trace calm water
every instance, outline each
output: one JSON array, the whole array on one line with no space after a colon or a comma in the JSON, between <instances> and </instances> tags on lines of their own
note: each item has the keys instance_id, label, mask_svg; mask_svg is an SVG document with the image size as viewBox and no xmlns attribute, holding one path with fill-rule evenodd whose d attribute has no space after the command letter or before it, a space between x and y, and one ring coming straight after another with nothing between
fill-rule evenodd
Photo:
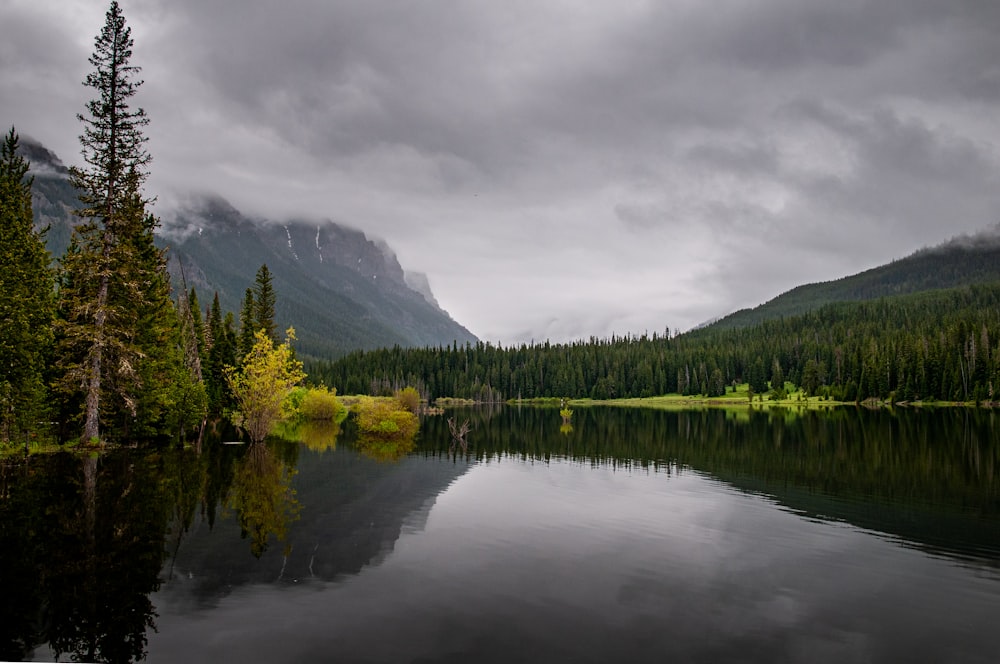
<instances>
[{"instance_id":1,"label":"calm water","mask_svg":"<svg viewBox=\"0 0 1000 664\"><path fill-rule=\"evenodd\" d=\"M568 429L554 410L460 411L474 423L467 450L453 446L443 417L428 417L412 450L360 445L349 432L304 428L257 447L206 444L202 451L123 451L88 460L67 455L3 462L0 507L1 659L138 659L155 662L412 661L997 662L1000 652L1000 413L956 411L885 413L847 410L824 414L577 410Z\"/></svg>"}]
</instances>

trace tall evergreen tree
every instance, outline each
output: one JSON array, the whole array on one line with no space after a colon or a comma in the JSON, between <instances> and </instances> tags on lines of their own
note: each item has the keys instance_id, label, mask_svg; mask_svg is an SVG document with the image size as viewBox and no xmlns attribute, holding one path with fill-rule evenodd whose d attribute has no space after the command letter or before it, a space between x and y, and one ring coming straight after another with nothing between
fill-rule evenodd
<instances>
[{"instance_id":1,"label":"tall evergreen tree","mask_svg":"<svg viewBox=\"0 0 1000 664\"><path fill-rule=\"evenodd\" d=\"M31 198L32 178L26 177L30 165L18 152L18 137L13 126L0 147L0 269L0 440L9 441L16 430L29 426L42 402L44 357L52 341L51 326L53 314L53 276L43 236L34 231Z\"/></svg>"},{"instance_id":2,"label":"tall evergreen tree","mask_svg":"<svg viewBox=\"0 0 1000 664\"><path fill-rule=\"evenodd\" d=\"M237 354L240 361L253 347L256 328L255 305L253 289L247 287L242 304L240 314L240 325L238 341Z\"/></svg>"},{"instance_id":3,"label":"tall evergreen tree","mask_svg":"<svg viewBox=\"0 0 1000 664\"><path fill-rule=\"evenodd\" d=\"M205 351L205 336L196 292L193 287L190 292L181 291L177 303L177 311L181 334L181 344L184 355L184 362L190 372L200 381L202 380Z\"/></svg>"},{"instance_id":4,"label":"tall evergreen tree","mask_svg":"<svg viewBox=\"0 0 1000 664\"><path fill-rule=\"evenodd\" d=\"M262 264L256 275L253 291L254 298L253 309L254 329L263 329L276 347L279 342L275 320L275 312L276 296L273 288L272 277L266 264Z\"/></svg>"},{"instance_id":5,"label":"tall evergreen tree","mask_svg":"<svg viewBox=\"0 0 1000 664\"><path fill-rule=\"evenodd\" d=\"M231 311L223 319L218 294L216 291L211 307L208 322L208 335L212 340L204 373L209 411L214 414L219 414L226 408L232 407L233 403L224 372L224 366L236 366L236 336L233 326L233 319Z\"/></svg>"},{"instance_id":6,"label":"tall evergreen tree","mask_svg":"<svg viewBox=\"0 0 1000 664\"><path fill-rule=\"evenodd\" d=\"M134 334L135 360L135 376L123 384L116 394L118 398L112 404L125 404L117 420L111 420L119 433L148 438L190 430L201 422L205 414L206 397L202 381L196 334L192 320L183 309L174 306L166 263L165 251L154 245L154 232L159 220L148 213L140 226L133 229L123 240L131 249L134 261L131 271L120 274L145 285L133 300L138 315ZM114 283L113 292L129 297L136 291L128 283Z\"/></svg>"},{"instance_id":7,"label":"tall evergreen tree","mask_svg":"<svg viewBox=\"0 0 1000 664\"><path fill-rule=\"evenodd\" d=\"M771 384L771 388L773 392L783 392L785 385L785 379L781 364L778 358L774 358L772 365Z\"/></svg>"},{"instance_id":8,"label":"tall evergreen tree","mask_svg":"<svg viewBox=\"0 0 1000 664\"><path fill-rule=\"evenodd\" d=\"M170 329L175 324L163 254L152 245L152 233L158 221L145 211L149 201L141 192L150 159L142 129L149 123L144 111L128 105L142 82L136 78L140 68L130 65L133 41L118 2L112 2L89 62L94 68L83 83L98 94L77 117L85 125L80 138L86 167L70 169L71 180L78 191L81 207L76 213L84 220L76 228L62 266L60 281L59 362L62 391L70 407L82 398L83 440L99 439L101 412L137 415L140 401L146 401L161 387L157 381L171 379L177 360L177 339ZM112 396L115 403L101 403Z\"/></svg>"},{"instance_id":9,"label":"tall evergreen tree","mask_svg":"<svg viewBox=\"0 0 1000 664\"><path fill-rule=\"evenodd\" d=\"M201 365L205 363L208 351L208 339L198 298L194 287L193 286L188 294L187 303L196 340Z\"/></svg>"}]
</instances>

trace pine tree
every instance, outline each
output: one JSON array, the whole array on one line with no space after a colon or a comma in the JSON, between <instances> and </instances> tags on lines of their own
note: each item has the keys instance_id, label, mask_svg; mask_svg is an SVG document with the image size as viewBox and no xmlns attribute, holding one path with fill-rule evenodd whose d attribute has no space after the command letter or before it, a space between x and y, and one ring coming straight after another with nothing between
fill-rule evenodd
<instances>
[{"instance_id":1,"label":"pine tree","mask_svg":"<svg viewBox=\"0 0 1000 664\"><path fill-rule=\"evenodd\" d=\"M209 413L220 414L224 409L232 407L233 402L223 370L225 366L236 365L236 336L233 326L233 317L230 311L223 320L218 294L216 291L211 307L208 322L208 335L212 340L203 374L206 385Z\"/></svg>"},{"instance_id":2,"label":"pine tree","mask_svg":"<svg viewBox=\"0 0 1000 664\"><path fill-rule=\"evenodd\" d=\"M138 417L140 403L167 403L156 395L162 388L158 381L175 379L177 340L170 327L176 327L163 254L151 244L157 220L145 211L150 201L141 194L150 160L142 129L149 121L142 109L132 110L128 104L143 81L135 80L140 68L130 65L133 41L118 3L112 1L89 61L94 68L83 83L98 94L77 117L85 126L80 138L86 167L70 169L71 180L78 191L82 223L77 226L61 265L58 333L60 385L67 407L72 408L82 398L83 440L99 440L102 412L120 421Z\"/></svg>"},{"instance_id":3,"label":"pine tree","mask_svg":"<svg viewBox=\"0 0 1000 664\"><path fill-rule=\"evenodd\" d=\"M146 215L142 224L129 232L123 242L130 247L134 262L129 272L119 272L146 286L136 296L137 324L134 335L136 354L135 378L123 385L115 402L131 406L119 413L119 419L111 420L119 433L148 438L176 432L183 433L199 424L205 415L206 401L196 336L191 317L183 309L174 306L166 263L165 251L154 246L154 233L159 221L152 215ZM126 284L121 284L112 292L128 294L134 290Z\"/></svg>"},{"instance_id":4,"label":"pine tree","mask_svg":"<svg viewBox=\"0 0 1000 664\"><path fill-rule=\"evenodd\" d=\"M240 314L240 325L238 341L237 354L240 361L253 348L256 325L254 293L251 288L247 288L245 294L242 304Z\"/></svg>"},{"instance_id":5,"label":"pine tree","mask_svg":"<svg viewBox=\"0 0 1000 664\"><path fill-rule=\"evenodd\" d=\"M780 361L776 358L775 358L772 365L771 384L772 393L778 397L776 398L783 398L785 381L784 375Z\"/></svg>"},{"instance_id":6,"label":"pine tree","mask_svg":"<svg viewBox=\"0 0 1000 664\"><path fill-rule=\"evenodd\" d=\"M756 393L762 394L768 391L768 384L763 359L758 355L751 364L750 367L747 380L751 389Z\"/></svg>"},{"instance_id":7,"label":"pine tree","mask_svg":"<svg viewBox=\"0 0 1000 664\"><path fill-rule=\"evenodd\" d=\"M272 278L266 264L262 264L256 275L253 291L254 298L253 309L254 330L263 329L276 347L278 343L277 328L275 322L275 311L276 297L273 287Z\"/></svg>"},{"instance_id":8,"label":"pine tree","mask_svg":"<svg viewBox=\"0 0 1000 664\"><path fill-rule=\"evenodd\" d=\"M194 287L192 287L187 297L187 305L189 310L200 362L203 366L206 360L208 351L208 340L199 301Z\"/></svg>"},{"instance_id":9,"label":"pine tree","mask_svg":"<svg viewBox=\"0 0 1000 664\"><path fill-rule=\"evenodd\" d=\"M53 275L49 265L50 259L42 234L34 232L31 199L32 179L26 177L30 165L18 153L18 137L13 126L0 147L0 283L0 440L9 441L17 429L28 428L41 404L44 391L41 373L52 338L51 325L53 314Z\"/></svg>"}]
</instances>

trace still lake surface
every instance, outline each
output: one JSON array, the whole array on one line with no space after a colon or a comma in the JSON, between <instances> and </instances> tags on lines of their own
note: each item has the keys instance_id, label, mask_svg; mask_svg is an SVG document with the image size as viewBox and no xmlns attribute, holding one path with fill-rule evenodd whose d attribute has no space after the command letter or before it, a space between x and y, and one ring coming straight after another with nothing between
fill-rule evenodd
<instances>
[{"instance_id":1,"label":"still lake surface","mask_svg":"<svg viewBox=\"0 0 1000 664\"><path fill-rule=\"evenodd\" d=\"M555 410L506 408L449 412L473 425L466 450L452 442L444 417L426 417L416 445L399 449L358 442L351 431L306 426L256 447L206 443L202 450L119 450L97 458L62 455L0 462L0 659L184 662L456 662L481 661L997 662L1000 649L1000 414L984 410L757 412L578 409L566 428Z\"/></svg>"}]
</instances>

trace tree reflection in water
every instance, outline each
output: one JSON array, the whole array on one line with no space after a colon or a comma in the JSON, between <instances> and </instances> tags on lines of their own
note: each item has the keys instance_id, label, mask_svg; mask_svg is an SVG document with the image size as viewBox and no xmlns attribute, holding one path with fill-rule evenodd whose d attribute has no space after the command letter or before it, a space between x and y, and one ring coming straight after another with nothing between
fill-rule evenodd
<instances>
[{"instance_id":1,"label":"tree reflection in water","mask_svg":"<svg viewBox=\"0 0 1000 664\"><path fill-rule=\"evenodd\" d=\"M310 426L264 444L231 447L209 439L200 454L190 449L118 450L96 457L65 454L0 460L0 660L68 658L89 661L130 661L146 657L146 634L156 618L150 596L160 585L165 549L176 555L188 530L215 525L217 505L238 523L254 556L260 557L272 541L320 542L318 520L293 526L301 510L291 482L311 478L302 488L303 501L315 495L309 510L336 509L335 523L346 533L359 532L373 522L357 503L368 504L372 479L401 486L393 498L403 505L415 486L397 478L450 475L455 464L401 464L374 472L349 449L308 457L311 464L323 459L322 471L295 471L299 449L334 450L339 429ZM349 426L346 446L378 461L395 462L407 454L485 462L507 458L527 460L567 459L597 465L675 472L695 470L744 491L765 494L797 515L849 523L965 564L976 560L995 570L1000 544L997 522L1000 505L1000 414L991 410L831 411L673 411L580 409L573 414L573 431L563 430L560 417L551 409L510 408L504 411L472 410L454 412L456 422L468 419L475 434L467 447L458 446L444 416L423 419L418 448L412 439L354 438ZM322 530L330 549L322 579L362 567L387 540L377 537L358 563L355 541L338 540L324 521ZM217 555L233 541L216 537L204 554L228 580L230 562ZM238 540L234 547L249 567L254 564ZM382 530L398 538L400 517ZM381 515L387 507L371 498ZM299 567L312 573L312 560Z\"/></svg>"},{"instance_id":2,"label":"tree reflection in water","mask_svg":"<svg viewBox=\"0 0 1000 664\"><path fill-rule=\"evenodd\" d=\"M311 450L317 452L324 452L336 450L337 441L341 431L339 422L331 420L304 420L292 422L280 422L275 430L275 434L286 441L301 443Z\"/></svg>"},{"instance_id":3,"label":"tree reflection in water","mask_svg":"<svg viewBox=\"0 0 1000 664\"><path fill-rule=\"evenodd\" d=\"M19 615L19 619L0 623L0 660L29 659L37 643L48 643L55 660L65 655L76 661L134 661L146 657L146 630L154 625L155 614L149 595L159 588L169 507L164 499L155 458L135 459L124 453L80 457L67 454L3 464L4 475L18 474L16 486L0 504L0 531L4 545L0 549L0 585L4 593L4 617Z\"/></svg>"},{"instance_id":4,"label":"tree reflection in water","mask_svg":"<svg viewBox=\"0 0 1000 664\"><path fill-rule=\"evenodd\" d=\"M380 462L395 462L413 451L417 445L413 436L382 437L362 434L356 439L355 446L360 452L366 456Z\"/></svg>"},{"instance_id":5,"label":"tree reflection in water","mask_svg":"<svg viewBox=\"0 0 1000 664\"><path fill-rule=\"evenodd\" d=\"M231 489L226 502L226 507L236 512L243 537L249 537L251 551L258 559L267 548L271 535L279 542L286 542L289 525L298 518L301 507L296 498L296 493L291 484L296 471L294 465L276 456L266 443L252 443L237 466L233 477Z\"/></svg>"}]
</instances>

